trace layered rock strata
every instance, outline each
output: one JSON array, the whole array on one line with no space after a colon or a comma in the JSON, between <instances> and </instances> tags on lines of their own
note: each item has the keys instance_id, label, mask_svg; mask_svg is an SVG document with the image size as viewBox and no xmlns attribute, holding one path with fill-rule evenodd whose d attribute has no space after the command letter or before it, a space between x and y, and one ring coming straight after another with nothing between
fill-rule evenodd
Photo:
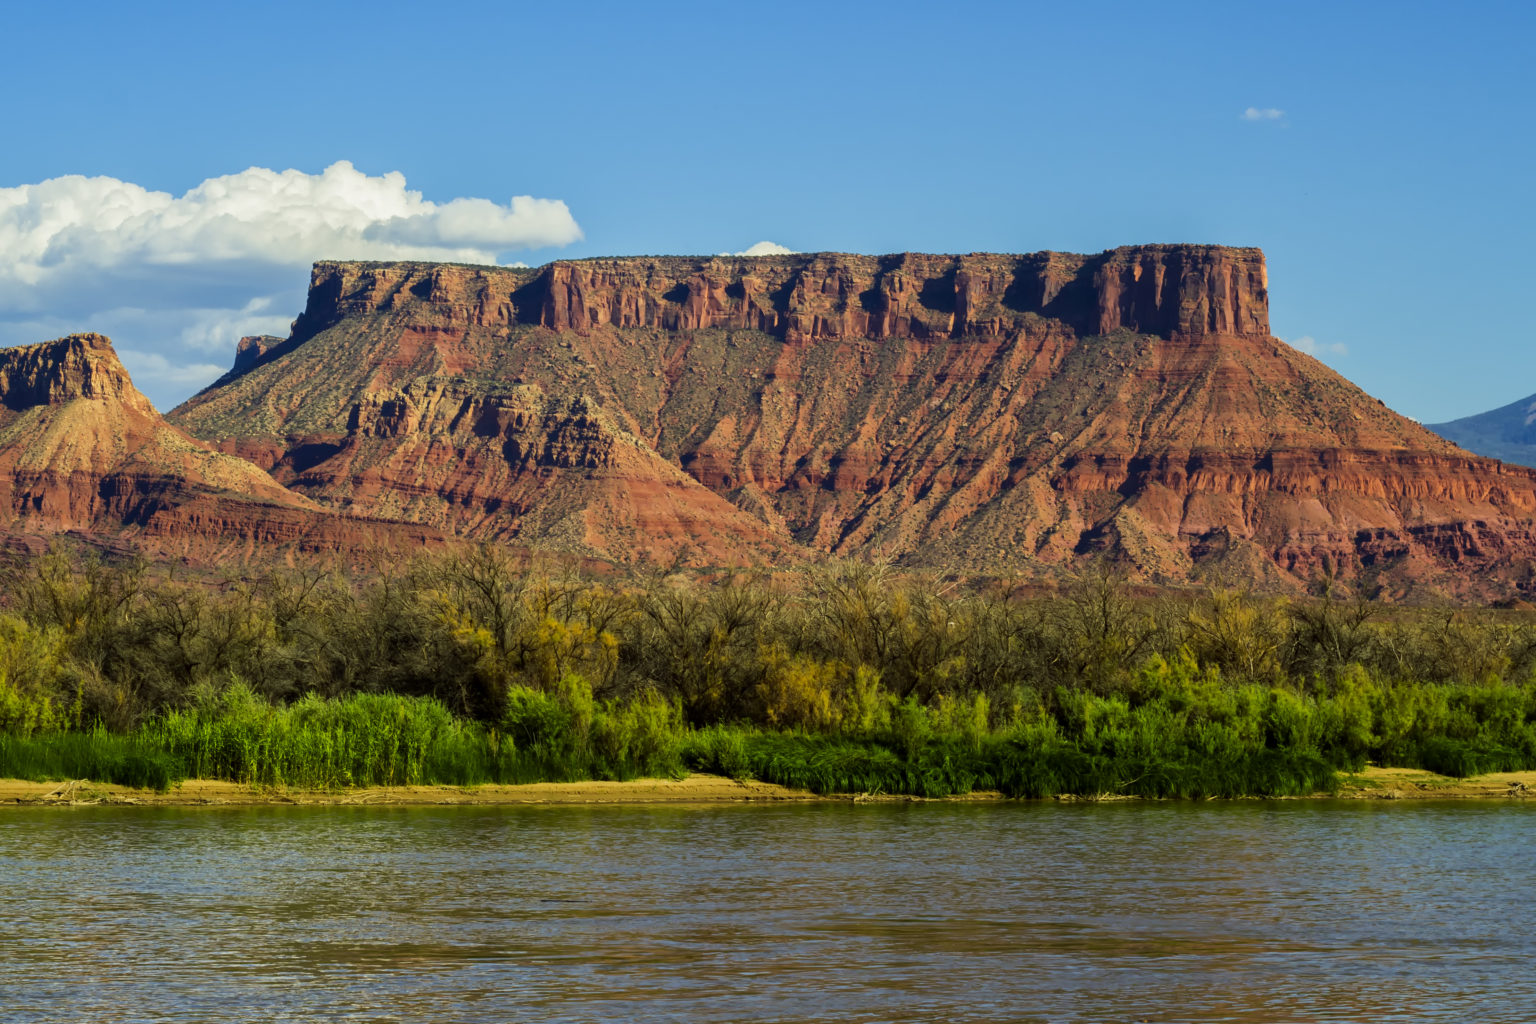
<instances>
[{"instance_id":1,"label":"layered rock strata","mask_svg":"<svg viewBox=\"0 0 1536 1024\"><path fill-rule=\"evenodd\" d=\"M1020 329L1031 316L1062 321L1082 336L1123 329L1167 336L1216 333L1268 336L1267 274L1260 250L1202 246L1136 246L1090 256L1056 253L948 256L911 253L876 257L841 254L706 258L615 258L557 262L535 270L420 264L318 263L313 270L308 306L295 325L295 338L308 337L352 316L433 306L443 327L458 324L492 328L526 325L581 332L603 327L668 330L754 329L794 342L848 338L1004 336Z\"/></svg>"},{"instance_id":2,"label":"layered rock strata","mask_svg":"<svg viewBox=\"0 0 1536 1024\"><path fill-rule=\"evenodd\" d=\"M1327 570L1385 592L1498 589L1531 583L1536 474L1474 457L1389 410L1322 365L1269 336L1266 268L1258 249L1144 245L1101 253L606 259L562 262L531 270L422 264L316 264L308 303L293 332L172 414L190 433L269 468L278 481L327 506L405 517L471 536L542 540L614 559L745 561L838 555L876 556L979 572L1051 572L1107 553L1150 579L1296 587Z\"/></svg>"}]
</instances>

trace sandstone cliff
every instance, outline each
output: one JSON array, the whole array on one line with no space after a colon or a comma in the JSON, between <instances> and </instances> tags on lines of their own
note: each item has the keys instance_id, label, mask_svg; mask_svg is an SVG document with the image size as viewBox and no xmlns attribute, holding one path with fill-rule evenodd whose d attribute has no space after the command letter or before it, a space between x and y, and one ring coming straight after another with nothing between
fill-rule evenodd
<instances>
[{"instance_id":1,"label":"sandstone cliff","mask_svg":"<svg viewBox=\"0 0 1536 1024\"><path fill-rule=\"evenodd\" d=\"M1124 329L1171 337L1184 334L1268 335L1267 276L1260 250L1201 246L1136 246L1090 256L1063 254L937 256L912 253L878 257L841 254L697 258L619 258L556 262L534 271L427 264L319 263L314 268L308 305L295 326L295 338L308 338L350 317L434 307L439 324L499 328L526 325L581 332L603 327L688 331L704 329L757 329L792 342L848 338L1006 336L1021 329L1032 316L1062 321L1082 336ZM242 339L242 356L254 339Z\"/></svg>"},{"instance_id":2,"label":"sandstone cliff","mask_svg":"<svg viewBox=\"0 0 1536 1024\"><path fill-rule=\"evenodd\" d=\"M1536 474L1473 457L1374 401L1324 366L1269 336L1266 273L1260 251L1209 246L1138 246L1097 254L813 256L569 260L530 270L422 264L316 264L308 303L291 336L175 411L174 420L221 449L254 458L285 484L328 506L406 517L472 536L547 538L609 558L782 559L798 553L877 556L977 571L1040 573L1108 553L1153 581L1205 580L1293 587L1326 568L1396 595L1419 589L1502 589L1531 582Z\"/></svg>"}]
</instances>

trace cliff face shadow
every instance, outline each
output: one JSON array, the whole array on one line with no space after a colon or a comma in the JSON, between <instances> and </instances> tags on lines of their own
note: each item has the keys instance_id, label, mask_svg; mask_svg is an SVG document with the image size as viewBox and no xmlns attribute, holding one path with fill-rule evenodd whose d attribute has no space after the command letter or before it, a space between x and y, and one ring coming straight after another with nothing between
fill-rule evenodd
<instances>
[{"instance_id":1,"label":"cliff face shadow","mask_svg":"<svg viewBox=\"0 0 1536 1024\"><path fill-rule=\"evenodd\" d=\"M1003 307L1017 313L1032 314L1063 321L1078 335L1098 333L1098 297L1095 278L1104 261L1102 255L1086 261L1053 289L1052 265L1048 255L1030 254L1019 259L1014 266L1012 279L999 301ZM1066 269L1058 266L1058 273Z\"/></svg>"},{"instance_id":2,"label":"cliff face shadow","mask_svg":"<svg viewBox=\"0 0 1536 1024\"><path fill-rule=\"evenodd\" d=\"M537 275L513 291L510 297L516 321L522 324L536 325L542 320L542 313L549 290L548 275L547 271Z\"/></svg>"},{"instance_id":3,"label":"cliff face shadow","mask_svg":"<svg viewBox=\"0 0 1536 1024\"><path fill-rule=\"evenodd\" d=\"M322 442L313 442L298 445L288 451L282 461L286 465L295 473L301 474L310 470L333 457L341 450L342 445L338 443Z\"/></svg>"},{"instance_id":4,"label":"cliff face shadow","mask_svg":"<svg viewBox=\"0 0 1536 1024\"><path fill-rule=\"evenodd\" d=\"M1015 263L1012 279L1001 297L1003 307L1018 313L1040 313L1045 298L1044 261L1034 256L1026 256Z\"/></svg>"},{"instance_id":5,"label":"cliff face shadow","mask_svg":"<svg viewBox=\"0 0 1536 1024\"><path fill-rule=\"evenodd\" d=\"M918 297L920 304L929 309L941 313L952 314L956 307L955 285L956 277L956 270L952 268L941 276L925 280Z\"/></svg>"},{"instance_id":6,"label":"cliff face shadow","mask_svg":"<svg viewBox=\"0 0 1536 1024\"><path fill-rule=\"evenodd\" d=\"M1066 322L1079 336L1099 333L1097 276L1106 262L1106 256L1101 254L1087 260L1050 300L1043 303L1039 311L1041 315Z\"/></svg>"},{"instance_id":7,"label":"cliff face shadow","mask_svg":"<svg viewBox=\"0 0 1536 1024\"><path fill-rule=\"evenodd\" d=\"M796 287L799 283L800 275L797 273L785 281L782 285L771 292L768 297L774 311L781 314L788 312L790 305L790 300Z\"/></svg>"}]
</instances>

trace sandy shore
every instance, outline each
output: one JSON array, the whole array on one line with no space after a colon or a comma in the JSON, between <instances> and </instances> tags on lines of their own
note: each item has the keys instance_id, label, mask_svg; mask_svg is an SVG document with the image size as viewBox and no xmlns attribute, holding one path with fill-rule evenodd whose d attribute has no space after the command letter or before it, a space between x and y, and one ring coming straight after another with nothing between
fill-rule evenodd
<instances>
[{"instance_id":1,"label":"sandy shore","mask_svg":"<svg viewBox=\"0 0 1536 1024\"><path fill-rule=\"evenodd\" d=\"M711 803L808 801L828 799L811 793L755 781L743 782L705 774L692 774L682 780L644 779L627 782L596 781L464 787L429 785L327 790L257 787L217 780L189 780L162 792L85 781L61 783L0 780L0 805L75 804L109 803L188 806L209 805L437 805Z\"/></svg>"},{"instance_id":2,"label":"sandy shore","mask_svg":"<svg viewBox=\"0 0 1536 1024\"><path fill-rule=\"evenodd\" d=\"M741 782L706 774L692 774L681 780L647 779L624 782L597 781L519 785L378 787L336 790L310 790L256 787L216 780L189 780L162 792L84 781L40 782L0 779L0 806L70 806L108 804L163 806L341 805L670 804L769 803L823 801L915 800L909 797L823 796L758 781ZM1318 795L1349 799L1477 799L1536 800L1536 772L1498 773L1467 779L1455 779L1413 769L1371 767L1360 773L1344 775L1340 793ZM1002 799L996 792L980 792L953 799L972 801Z\"/></svg>"},{"instance_id":3,"label":"sandy shore","mask_svg":"<svg viewBox=\"0 0 1536 1024\"><path fill-rule=\"evenodd\" d=\"M1480 799L1525 800L1536 799L1536 771L1497 773L1463 779L1452 778L1417 769L1371 767L1359 773L1342 775L1343 786L1337 796L1354 799Z\"/></svg>"}]
</instances>

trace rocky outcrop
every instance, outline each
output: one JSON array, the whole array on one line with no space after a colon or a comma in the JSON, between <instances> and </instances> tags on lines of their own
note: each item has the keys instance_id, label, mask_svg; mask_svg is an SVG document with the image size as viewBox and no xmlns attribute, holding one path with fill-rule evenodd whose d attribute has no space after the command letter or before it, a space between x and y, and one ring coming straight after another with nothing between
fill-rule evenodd
<instances>
[{"instance_id":1,"label":"rocky outcrop","mask_svg":"<svg viewBox=\"0 0 1536 1024\"><path fill-rule=\"evenodd\" d=\"M152 548L210 555L286 547L323 550L409 541L432 542L430 532L411 525L346 521L283 487L258 467L215 451L164 421L133 385L106 337L83 333L43 344L0 350L0 527L15 535L73 532L88 536L135 537Z\"/></svg>"},{"instance_id":2,"label":"rocky outcrop","mask_svg":"<svg viewBox=\"0 0 1536 1024\"><path fill-rule=\"evenodd\" d=\"M1052 573L1107 554L1154 581L1298 586L1325 569L1392 596L1428 589L1482 592L1533 585L1536 474L1473 457L1384 407L1317 362L1269 336L1266 273L1260 251L1209 246L1139 246L1097 254L808 256L571 260L532 270L421 264L317 264L308 304L291 338L176 411L174 420L219 448L257 458L282 483L327 506L407 518L473 536L554 542L603 557L747 561L835 555L875 556L982 572Z\"/></svg>"},{"instance_id":3,"label":"rocky outcrop","mask_svg":"<svg viewBox=\"0 0 1536 1024\"><path fill-rule=\"evenodd\" d=\"M533 385L516 385L505 390L480 388L460 380L426 376L392 388L361 393L345 412L345 431L320 449L302 445L273 452L272 472L301 492L317 495L337 508L425 523L449 533L483 540L524 541L579 553L595 553L618 562L687 560L709 564L750 564L793 556L791 548L761 523L702 485L621 426L588 397L567 392L556 397Z\"/></svg>"},{"instance_id":4,"label":"rocky outcrop","mask_svg":"<svg viewBox=\"0 0 1536 1024\"><path fill-rule=\"evenodd\" d=\"M10 410L19 411L36 406L60 405L78 399L124 404L135 411L148 412L148 403L133 386L126 370L117 359L108 339L98 334L87 333L70 336L50 343L0 350L0 403Z\"/></svg>"},{"instance_id":5,"label":"rocky outcrop","mask_svg":"<svg viewBox=\"0 0 1536 1024\"><path fill-rule=\"evenodd\" d=\"M258 365L266 355L283 342L284 339L266 335L242 337L237 344L234 362L231 373L238 375Z\"/></svg>"}]
</instances>

